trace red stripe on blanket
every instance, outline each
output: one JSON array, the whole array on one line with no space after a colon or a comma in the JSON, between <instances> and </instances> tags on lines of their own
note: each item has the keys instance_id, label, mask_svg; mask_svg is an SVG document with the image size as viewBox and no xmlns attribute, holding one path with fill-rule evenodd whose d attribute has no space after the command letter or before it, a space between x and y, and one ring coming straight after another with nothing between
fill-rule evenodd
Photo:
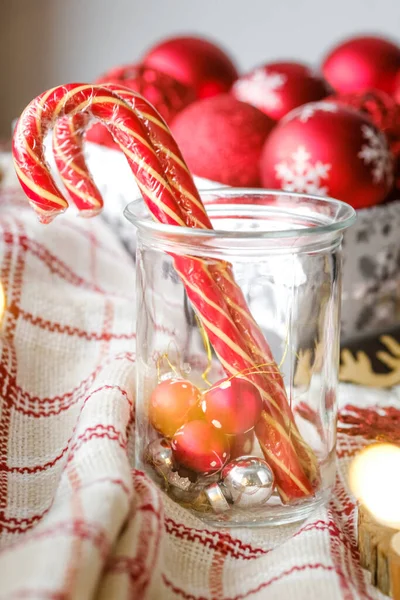
<instances>
[{"instance_id":1,"label":"red stripe on blanket","mask_svg":"<svg viewBox=\"0 0 400 600\"><path fill-rule=\"evenodd\" d=\"M253 594L255 594L281 580L295 573L311 570L333 571L335 567L318 563L308 564L300 566L295 566L288 570L262 583L255 588L251 589L244 593L229 597L219 597L218 600L244 600ZM186 593L185 591L177 587L164 575L162 577L165 584L171 590L178 596L179 596L185 600L208 600L204 597Z\"/></svg>"}]
</instances>

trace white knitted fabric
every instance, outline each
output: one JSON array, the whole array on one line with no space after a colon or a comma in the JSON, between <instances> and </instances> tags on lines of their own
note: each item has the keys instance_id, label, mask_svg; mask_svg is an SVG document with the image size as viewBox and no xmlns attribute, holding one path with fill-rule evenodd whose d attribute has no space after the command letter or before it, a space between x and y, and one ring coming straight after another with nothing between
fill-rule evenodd
<instances>
[{"instance_id":1,"label":"white knitted fabric","mask_svg":"<svg viewBox=\"0 0 400 600\"><path fill-rule=\"evenodd\" d=\"M131 470L134 415L135 337L134 314L134 263L112 230L102 219L80 220L73 216L63 216L47 227L40 225L19 189L0 192L0 269L7 304L1 322L0 355L0 600L17 598L67 600L86 599L223 600L265 599L306 600L376 599L384 597L368 584L369 576L360 568L356 543L356 513L344 479L350 458L365 441L361 436L338 435L338 473L335 494L328 508L318 510L308 522L284 532L266 529L218 530L207 528L183 509L166 499L142 473ZM374 404L399 403L396 393L361 393L359 388L342 387L341 404L362 402L367 411L375 411Z\"/></svg>"}]
</instances>

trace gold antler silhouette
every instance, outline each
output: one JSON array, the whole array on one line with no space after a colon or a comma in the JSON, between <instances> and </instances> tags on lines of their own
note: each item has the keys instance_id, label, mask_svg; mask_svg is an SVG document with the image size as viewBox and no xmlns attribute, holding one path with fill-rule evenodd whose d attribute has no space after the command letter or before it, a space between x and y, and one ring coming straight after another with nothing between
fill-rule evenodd
<instances>
[{"instance_id":1,"label":"gold antler silhouette","mask_svg":"<svg viewBox=\"0 0 400 600\"><path fill-rule=\"evenodd\" d=\"M386 347L388 351L378 351L375 356L390 369L390 373L378 373L374 372L371 361L364 351L358 351L355 356L347 349L343 349L341 353L341 365L339 375L341 381L359 384L366 386L384 388L392 387L400 383L400 344L390 336L384 335L380 337L380 342Z\"/></svg>"}]
</instances>

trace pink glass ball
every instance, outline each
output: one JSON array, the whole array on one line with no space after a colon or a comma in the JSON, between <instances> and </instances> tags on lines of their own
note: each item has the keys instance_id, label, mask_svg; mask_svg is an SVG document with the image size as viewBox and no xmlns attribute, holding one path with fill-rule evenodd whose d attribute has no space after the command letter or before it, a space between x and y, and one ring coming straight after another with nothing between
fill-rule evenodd
<instances>
[{"instance_id":1,"label":"pink glass ball","mask_svg":"<svg viewBox=\"0 0 400 600\"><path fill-rule=\"evenodd\" d=\"M262 399L260 394L256 387L249 381L241 378L235 378L228 380L226 379L219 382L203 394L203 398L201 404L206 420L216 428L221 430L224 434L241 434L253 428L256 424L260 417L262 409Z\"/></svg>"},{"instance_id":2,"label":"pink glass ball","mask_svg":"<svg viewBox=\"0 0 400 600\"><path fill-rule=\"evenodd\" d=\"M226 436L207 422L198 420L188 422L177 431L172 439L171 444L176 462L198 473L210 473L218 471L224 466L229 457L229 442Z\"/></svg>"}]
</instances>

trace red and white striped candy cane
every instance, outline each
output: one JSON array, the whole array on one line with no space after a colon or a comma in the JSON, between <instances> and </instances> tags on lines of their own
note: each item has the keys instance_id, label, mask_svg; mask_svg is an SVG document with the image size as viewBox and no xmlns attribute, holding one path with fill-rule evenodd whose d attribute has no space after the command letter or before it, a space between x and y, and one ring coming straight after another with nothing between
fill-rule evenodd
<instances>
[{"instance_id":1,"label":"red and white striped candy cane","mask_svg":"<svg viewBox=\"0 0 400 600\"><path fill-rule=\"evenodd\" d=\"M67 202L56 186L44 161L43 150L43 135L61 117L88 114L101 120L108 128L128 160L148 207L157 220L174 225L208 228L210 223L189 172L165 124L143 98L136 96L133 110L121 96L104 87L81 84L71 84L50 90L36 99L26 108L17 125L13 146L16 169L22 185L42 221L47 222L67 207ZM188 257L175 257L175 266L185 285L188 295L206 330L218 356L227 373L234 375L245 372L261 391L264 399L264 407L259 437L262 448L274 471L283 500L287 501L313 493L312 481L316 478L314 457L297 432L280 377L271 378L273 366L267 378L264 368L258 368L247 343L232 316L232 307L229 307L206 261ZM243 296L235 291L239 309L237 318L242 324L246 318L250 325L250 336L254 343L252 329L259 335L247 307L240 306ZM234 282L227 264L228 281L240 291ZM151 122L150 131L144 126ZM257 354L264 356L262 348ZM218 266L219 273L224 269Z\"/></svg>"},{"instance_id":2,"label":"red and white striped candy cane","mask_svg":"<svg viewBox=\"0 0 400 600\"><path fill-rule=\"evenodd\" d=\"M86 166L83 150L84 133L88 125L89 117L86 113L79 113L70 118L61 118L57 120L53 133L53 154L58 171L70 197L73 201L82 216L92 217L101 212L103 205L103 199Z\"/></svg>"},{"instance_id":3,"label":"red and white striped candy cane","mask_svg":"<svg viewBox=\"0 0 400 600\"><path fill-rule=\"evenodd\" d=\"M308 477L313 481L317 476L316 458L301 436L295 424L294 419L287 397L282 377L263 334L251 315L241 290L234 280L230 265L222 261L214 261L208 265L208 269L223 294L231 317L247 345L251 359L257 364L262 364L265 377L264 391L268 393L273 412L278 416L285 430L290 432L290 440L299 456L300 461ZM173 190L187 226L196 226L192 215L207 228L213 228L211 224L191 175L183 160L179 149L167 126L154 108L136 92L115 84L105 84L105 86L127 102L135 111L147 132L163 167L166 178ZM80 154L79 158L83 161L82 150L82 140L78 139L84 134L81 125L81 114L71 118L60 119L55 123L53 139L56 160L62 178L68 190L86 185L86 193L91 196L99 193L89 175L81 181L78 169L65 169L65 153L59 155L56 150L60 145L59 140L72 145L70 155L74 157ZM267 416L263 414L265 429L269 431ZM68 131L72 132L69 142L66 138Z\"/></svg>"}]
</instances>

